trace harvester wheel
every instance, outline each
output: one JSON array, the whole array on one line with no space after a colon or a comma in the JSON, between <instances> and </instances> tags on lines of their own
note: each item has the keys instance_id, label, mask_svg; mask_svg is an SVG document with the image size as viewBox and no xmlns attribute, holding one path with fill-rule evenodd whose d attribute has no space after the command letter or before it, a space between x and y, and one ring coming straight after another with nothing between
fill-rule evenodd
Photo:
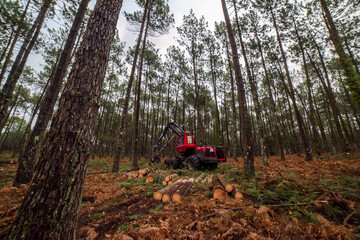
<instances>
[{"instance_id":1,"label":"harvester wheel","mask_svg":"<svg viewBox=\"0 0 360 240\"><path fill-rule=\"evenodd\" d=\"M193 155L187 158L187 165L189 170L200 170L201 168L201 161L199 157L195 155Z\"/></svg>"}]
</instances>

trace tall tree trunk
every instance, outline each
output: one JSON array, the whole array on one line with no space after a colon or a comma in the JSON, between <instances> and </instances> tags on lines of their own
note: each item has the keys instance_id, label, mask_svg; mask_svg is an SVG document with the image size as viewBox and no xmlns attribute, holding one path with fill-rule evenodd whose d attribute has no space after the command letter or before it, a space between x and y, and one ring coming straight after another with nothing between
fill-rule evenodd
<instances>
[{"instance_id":1,"label":"tall tree trunk","mask_svg":"<svg viewBox=\"0 0 360 240\"><path fill-rule=\"evenodd\" d=\"M297 106L296 101L295 95L289 71L285 54L282 45L276 21L273 11L272 7L270 7L270 10L274 27L275 29L280 50L283 61L285 71L289 89L290 98L291 98L299 130L300 136L303 144L307 162L312 160L311 150L309 145L309 141L304 130L304 125L302 116L301 116Z\"/></svg>"},{"instance_id":2,"label":"tall tree trunk","mask_svg":"<svg viewBox=\"0 0 360 240\"><path fill-rule=\"evenodd\" d=\"M37 120L28 141L23 154L19 159L19 163L15 179L13 185L17 186L20 184L26 184L30 181L33 174L33 169L37 159L36 153L38 152L39 142L40 144L52 115L54 107L60 91L66 71L71 59L71 55L81 23L85 15L88 4L90 0L82 0L80 4L63 50L59 59L58 64L53 67L56 69L49 81L49 85L45 94L44 100L42 102Z\"/></svg>"},{"instance_id":3,"label":"tall tree trunk","mask_svg":"<svg viewBox=\"0 0 360 240\"><path fill-rule=\"evenodd\" d=\"M23 13L20 18L17 29L16 29L14 37L13 37L11 45L8 53L2 66L1 72L0 75L0 85L5 75L7 67L10 62L13 52L14 49L21 32L23 25L25 17L27 13L28 8L31 2L31 0L28 0L28 1ZM5 49L4 54L6 51ZM0 63L2 61L1 59ZM10 39L11 41L11 38ZM26 39L25 40L26 42Z\"/></svg>"},{"instance_id":4,"label":"tall tree trunk","mask_svg":"<svg viewBox=\"0 0 360 240\"><path fill-rule=\"evenodd\" d=\"M127 117L128 109L130 98L131 89L133 84L135 73L136 66L141 42L148 10L149 10L149 4L151 0L146 0L146 1L143 14L142 22L141 26L135 49L135 54L133 59L131 71L129 81L127 87L125 99L122 111L121 117L121 121L119 129L119 134L118 139L117 148L113 164L112 172L117 173L119 170L120 161L121 153L123 149L123 138L125 125Z\"/></svg>"},{"instance_id":5,"label":"tall tree trunk","mask_svg":"<svg viewBox=\"0 0 360 240\"><path fill-rule=\"evenodd\" d=\"M202 118L200 104L199 88L198 79L196 59L195 46L193 42L192 43L192 49L191 53L192 57L192 63L194 80L195 98L196 118L197 122L196 123L196 129L198 142L200 141L204 141L204 131Z\"/></svg>"},{"instance_id":6,"label":"tall tree trunk","mask_svg":"<svg viewBox=\"0 0 360 240\"><path fill-rule=\"evenodd\" d=\"M243 79L241 73L237 48L233 31L229 17L227 9L225 0L221 0L222 4L223 12L227 29L229 39L232 51L233 62L234 66L236 81L238 89L238 96L240 111L240 117L242 125L243 135L243 143L245 144L244 151L244 168L245 176L250 177L255 176L254 159L251 122L250 121L246 101L245 91Z\"/></svg>"},{"instance_id":7,"label":"tall tree trunk","mask_svg":"<svg viewBox=\"0 0 360 240\"><path fill-rule=\"evenodd\" d=\"M316 153L319 157L321 154L321 147L318 130L317 131L317 126L314 115L315 115L315 112L313 104L313 99L311 89L311 82L308 71L308 67L305 56L305 52L303 46L302 40L298 32L297 26L294 18L293 16L293 21L295 30L295 34L296 34L301 52L302 59L303 63L304 73L305 71L306 82L308 93L309 115L308 113L309 119L312 127L311 131L312 130L314 146L313 151L314 149Z\"/></svg>"},{"instance_id":8,"label":"tall tree trunk","mask_svg":"<svg viewBox=\"0 0 360 240\"><path fill-rule=\"evenodd\" d=\"M1 64L7 54L6 54L12 42L14 33L14 31L13 29L9 38L5 47L6 48L3 48L0 58L0 64ZM2 77L0 80L0 85L1 83ZM2 74L2 73L0 74L1 76Z\"/></svg>"},{"instance_id":9,"label":"tall tree trunk","mask_svg":"<svg viewBox=\"0 0 360 240\"><path fill-rule=\"evenodd\" d=\"M314 68L315 72L319 79L321 84L322 84L325 94L327 97L330 106L336 129L337 136L338 140L335 146L336 152L343 151L347 151L347 145L346 140L341 128L340 119L340 115L336 100L330 84L329 78L322 55L319 48L317 47L323 69L325 73L325 78L327 83L325 83L325 81L320 71L317 67L315 63L308 53L307 54L311 64ZM315 43L317 46L316 42Z\"/></svg>"},{"instance_id":10,"label":"tall tree trunk","mask_svg":"<svg viewBox=\"0 0 360 240\"><path fill-rule=\"evenodd\" d=\"M141 89L142 71L145 52L147 35L150 19L151 9L149 9L147 16L146 26L144 34L144 37L142 45L142 50L140 58L139 70L137 86L137 99L135 107L135 119L134 130L133 149L132 167L134 170L138 169L138 157L139 133L139 115L140 111L141 93Z\"/></svg>"},{"instance_id":11,"label":"tall tree trunk","mask_svg":"<svg viewBox=\"0 0 360 240\"><path fill-rule=\"evenodd\" d=\"M216 113L215 111L216 116L215 127L214 126L216 136L215 137L215 144L218 145L223 145L224 143L224 141L222 137L220 141L220 137L223 135L221 133L223 132L220 127L220 117L218 104L217 97L217 91L216 76L214 64L213 60L214 56L211 47L210 48L210 68L214 95L215 107Z\"/></svg>"},{"instance_id":12,"label":"tall tree trunk","mask_svg":"<svg viewBox=\"0 0 360 240\"><path fill-rule=\"evenodd\" d=\"M241 146L240 148L237 133L237 112L235 102L235 95L234 78L232 69L232 65L229 51L228 46L226 46L226 51L228 67L228 71L230 76L230 78L231 89L232 103L231 105L233 117L232 115L233 120L232 127L232 133L233 141L236 141L232 143L233 148L232 149L232 155L236 161L238 159L236 158L242 154Z\"/></svg>"},{"instance_id":13,"label":"tall tree trunk","mask_svg":"<svg viewBox=\"0 0 360 240\"><path fill-rule=\"evenodd\" d=\"M15 116L18 105L18 101L17 101L19 97L21 89L21 85L18 89L13 101L14 103L11 108L8 114L7 119L10 115L12 111L13 112L11 121L7 126L6 131L5 129L4 136L5 136L2 144L0 148L0 152L4 150L3 148L5 143L7 140L9 133L10 130L13 124L14 120L14 116Z\"/></svg>"},{"instance_id":14,"label":"tall tree trunk","mask_svg":"<svg viewBox=\"0 0 360 240\"><path fill-rule=\"evenodd\" d=\"M276 113L276 106L275 102L273 98L272 88L270 82L269 75L268 77L268 72L263 54L263 53L259 37L257 31L257 29L255 29L255 35L257 42L257 46L260 53L262 65L264 70L265 78L266 89L269 96L270 104L271 116L272 122L274 122L276 138L278 147L278 151L280 156L280 161L285 161L285 157L283 144L282 140L281 135L279 124L280 121L278 116Z\"/></svg>"},{"instance_id":15,"label":"tall tree trunk","mask_svg":"<svg viewBox=\"0 0 360 240\"><path fill-rule=\"evenodd\" d=\"M6 116L8 111L8 107L10 102L16 85L21 75L26 63L28 57L40 33L43 22L44 22L46 13L51 4L52 0L44 0L43 4L37 17L32 27L28 32L23 44L20 49L13 65L1 92L0 93L0 132L2 131L3 127L7 120Z\"/></svg>"},{"instance_id":16,"label":"tall tree trunk","mask_svg":"<svg viewBox=\"0 0 360 240\"><path fill-rule=\"evenodd\" d=\"M247 55L244 44L242 38L242 33L241 29L239 25L239 21L237 11L236 5L236 1L232 0L235 13L236 26L238 31L238 36L240 41L240 45L242 54L245 64L248 80L250 84L250 87L254 104L255 106L255 111L258 129L258 134L260 145L260 151L262 156L263 164L267 166L269 165L267 157L267 152L264 139L264 130L262 124L261 114L260 109L260 104L256 88L253 77L251 73L250 67L248 61Z\"/></svg>"},{"instance_id":17,"label":"tall tree trunk","mask_svg":"<svg viewBox=\"0 0 360 240\"><path fill-rule=\"evenodd\" d=\"M115 32L117 21L123 0L98 0L95 6L81 45L76 55L75 61L68 80L61 97L58 110L54 117L49 131L44 142L39 163L36 168L32 181L6 239L74 239L78 214L89 154L89 149L100 98L102 85L104 80L111 45Z\"/></svg>"},{"instance_id":18,"label":"tall tree trunk","mask_svg":"<svg viewBox=\"0 0 360 240\"><path fill-rule=\"evenodd\" d=\"M336 53L339 57L340 63L346 77L345 81L351 92L354 101L360 108L360 77L357 73L355 67L352 62L349 56L345 52L343 44L337 30L331 14L329 10L327 5L326 0L320 0L321 6L325 13L325 15L329 28L330 37L334 45Z\"/></svg>"}]
</instances>

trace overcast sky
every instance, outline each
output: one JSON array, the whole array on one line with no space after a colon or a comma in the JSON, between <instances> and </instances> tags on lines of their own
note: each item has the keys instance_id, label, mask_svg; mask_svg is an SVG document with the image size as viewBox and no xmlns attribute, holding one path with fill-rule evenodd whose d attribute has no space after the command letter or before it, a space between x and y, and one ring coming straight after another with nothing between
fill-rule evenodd
<instances>
[{"instance_id":1,"label":"overcast sky","mask_svg":"<svg viewBox=\"0 0 360 240\"><path fill-rule=\"evenodd\" d=\"M214 21L218 22L223 21L223 16L221 4L221 0L169 0L170 12L174 14L175 24L168 34L157 37L151 37L150 41L154 43L164 57L167 48L172 45L177 45L176 39L177 35L176 27L181 26L184 15L188 15L192 8L197 18L204 16L209 25L209 29L214 30ZM134 45L138 34L129 30L133 28L127 22L124 16L124 11L131 13L139 9L134 0L124 0L117 27L118 27L120 38L122 42L126 42L125 51ZM44 62L40 54L32 52L28 61L27 64L37 70L41 70L43 66ZM88 7L93 8L95 4L95 0L92 0ZM50 24L56 24L52 20Z\"/></svg>"},{"instance_id":2,"label":"overcast sky","mask_svg":"<svg viewBox=\"0 0 360 240\"><path fill-rule=\"evenodd\" d=\"M189 14L192 8L197 18L204 16L209 25L209 29L213 30L215 21L219 22L224 19L221 4L221 0L169 0L170 12L174 14L175 22L175 27L170 30L169 34L154 38L150 38L151 41L156 44L156 47L160 49L160 53L164 55L166 52L166 50L169 46L177 44L176 40L177 32L176 27L182 25L183 16ZM124 0L121 13L118 23L118 28L120 36L121 41L126 42L126 50L129 47L134 45L138 33L134 33L130 31L131 27L125 20L123 12L132 12L138 9L135 1Z\"/></svg>"}]
</instances>

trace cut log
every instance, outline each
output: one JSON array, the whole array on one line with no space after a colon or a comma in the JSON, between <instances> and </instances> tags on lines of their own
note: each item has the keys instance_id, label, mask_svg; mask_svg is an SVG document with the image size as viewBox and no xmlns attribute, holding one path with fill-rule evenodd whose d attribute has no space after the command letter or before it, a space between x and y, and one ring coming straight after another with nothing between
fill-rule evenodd
<instances>
[{"instance_id":1,"label":"cut log","mask_svg":"<svg viewBox=\"0 0 360 240\"><path fill-rule=\"evenodd\" d=\"M144 176L148 174L154 170L147 168L144 169L140 169L139 172L141 174Z\"/></svg>"},{"instance_id":2,"label":"cut log","mask_svg":"<svg viewBox=\"0 0 360 240\"><path fill-rule=\"evenodd\" d=\"M231 192L231 195L236 199L243 199L243 195L238 189L234 188L233 189Z\"/></svg>"},{"instance_id":3,"label":"cut log","mask_svg":"<svg viewBox=\"0 0 360 240\"><path fill-rule=\"evenodd\" d=\"M224 188L221 184L218 179L215 179L213 182L213 197L214 199L218 199L222 200L227 198L227 193Z\"/></svg>"},{"instance_id":4,"label":"cut log","mask_svg":"<svg viewBox=\"0 0 360 240\"><path fill-rule=\"evenodd\" d=\"M180 177L176 177L166 183L168 184L169 185L170 185L179 179L180 179Z\"/></svg>"},{"instance_id":5,"label":"cut log","mask_svg":"<svg viewBox=\"0 0 360 240\"><path fill-rule=\"evenodd\" d=\"M201 181L204 175L204 173L203 173L198 177L196 178L195 183L197 183Z\"/></svg>"},{"instance_id":6,"label":"cut log","mask_svg":"<svg viewBox=\"0 0 360 240\"><path fill-rule=\"evenodd\" d=\"M184 183L184 184L179 187L175 192L172 197L172 201L175 202L180 202L182 201L182 197L186 194L193 184L194 180L193 179L189 179L189 181Z\"/></svg>"},{"instance_id":7,"label":"cut log","mask_svg":"<svg viewBox=\"0 0 360 240\"><path fill-rule=\"evenodd\" d=\"M190 181L191 183L195 180L191 179L181 179L170 185L171 187L165 191L164 192L162 197L162 201L165 203L166 202L171 201L173 195L178 189L182 188L183 185L187 185Z\"/></svg>"},{"instance_id":8,"label":"cut log","mask_svg":"<svg viewBox=\"0 0 360 240\"><path fill-rule=\"evenodd\" d=\"M213 175L212 174L208 176L201 181L201 183L204 183L202 184L207 183L212 183L213 179L212 181L213 177Z\"/></svg>"},{"instance_id":9,"label":"cut log","mask_svg":"<svg viewBox=\"0 0 360 240\"><path fill-rule=\"evenodd\" d=\"M234 188L233 189L233 185L228 183L223 176L224 175L218 174L217 173L217 177L222 186L223 186L228 193L232 192Z\"/></svg>"},{"instance_id":10,"label":"cut log","mask_svg":"<svg viewBox=\"0 0 360 240\"><path fill-rule=\"evenodd\" d=\"M179 176L176 174L172 174L170 175L166 177L165 176L165 181L168 182L177 177Z\"/></svg>"},{"instance_id":11,"label":"cut log","mask_svg":"<svg viewBox=\"0 0 360 240\"><path fill-rule=\"evenodd\" d=\"M154 181L154 177L152 176L148 176L146 179L146 183L153 183Z\"/></svg>"},{"instance_id":12,"label":"cut log","mask_svg":"<svg viewBox=\"0 0 360 240\"><path fill-rule=\"evenodd\" d=\"M213 175L211 174L207 179L208 184L209 183L212 183L213 181Z\"/></svg>"},{"instance_id":13,"label":"cut log","mask_svg":"<svg viewBox=\"0 0 360 240\"><path fill-rule=\"evenodd\" d=\"M167 186L168 184L168 182L164 180L162 183L163 186Z\"/></svg>"},{"instance_id":14,"label":"cut log","mask_svg":"<svg viewBox=\"0 0 360 240\"><path fill-rule=\"evenodd\" d=\"M138 177L140 179L141 179L145 176L143 174L139 174Z\"/></svg>"},{"instance_id":15,"label":"cut log","mask_svg":"<svg viewBox=\"0 0 360 240\"><path fill-rule=\"evenodd\" d=\"M173 185L180 181L182 181L182 179L180 179L171 185L169 185L164 188L159 190L154 193L154 198L159 201L162 200L162 199L164 192L168 190L172 187L173 187Z\"/></svg>"},{"instance_id":16,"label":"cut log","mask_svg":"<svg viewBox=\"0 0 360 240\"><path fill-rule=\"evenodd\" d=\"M139 174L138 172L132 172L132 176L133 178L137 178Z\"/></svg>"}]
</instances>

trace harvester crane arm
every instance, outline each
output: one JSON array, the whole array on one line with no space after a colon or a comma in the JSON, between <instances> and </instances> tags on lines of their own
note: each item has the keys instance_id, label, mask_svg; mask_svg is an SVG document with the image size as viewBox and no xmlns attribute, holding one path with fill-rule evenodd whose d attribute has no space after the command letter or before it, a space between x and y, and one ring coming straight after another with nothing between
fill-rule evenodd
<instances>
[{"instance_id":1,"label":"harvester crane arm","mask_svg":"<svg viewBox=\"0 0 360 240\"><path fill-rule=\"evenodd\" d=\"M172 140L174 137L176 135L177 136L184 134L184 130L174 122L170 122L164 129L164 130L156 143L152 153L151 160L151 161L155 161L157 160L159 155ZM168 133L169 129L175 134L163 145L161 145L161 143L165 135Z\"/></svg>"}]
</instances>

